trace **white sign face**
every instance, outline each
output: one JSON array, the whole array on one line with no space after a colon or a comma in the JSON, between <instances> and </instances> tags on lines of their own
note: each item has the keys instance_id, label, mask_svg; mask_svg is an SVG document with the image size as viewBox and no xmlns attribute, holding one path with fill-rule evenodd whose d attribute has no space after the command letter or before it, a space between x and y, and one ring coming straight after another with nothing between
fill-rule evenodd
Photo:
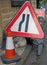
<instances>
[{"instance_id":1,"label":"white sign face","mask_svg":"<svg viewBox=\"0 0 47 65\"><path fill-rule=\"evenodd\" d=\"M19 32L17 31L22 32L31 33L35 34L39 34L38 30L32 17L28 7L26 7L26 8L19 17L16 21L11 28L11 31L16 31Z\"/></svg>"}]
</instances>

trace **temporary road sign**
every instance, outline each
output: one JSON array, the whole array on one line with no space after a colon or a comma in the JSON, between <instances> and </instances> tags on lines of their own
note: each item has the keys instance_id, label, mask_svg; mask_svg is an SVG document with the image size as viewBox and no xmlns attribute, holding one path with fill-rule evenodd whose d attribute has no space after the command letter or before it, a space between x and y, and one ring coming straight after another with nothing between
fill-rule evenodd
<instances>
[{"instance_id":1,"label":"temporary road sign","mask_svg":"<svg viewBox=\"0 0 47 65\"><path fill-rule=\"evenodd\" d=\"M41 9L34 9L34 10L36 14L36 16L40 17L44 17L45 15L45 11Z\"/></svg>"},{"instance_id":2,"label":"temporary road sign","mask_svg":"<svg viewBox=\"0 0 47 65\"><path fill-rule=\"evenodd\" d=\"M6 28L5 31L7 35L7 32L11 30L12 34L12 35L21 36L35 38L43 38L44 36L44 34L38 21L38 19L37 19L33 9L29 1L26 1L23 5L19 11L15 16L10 23Z\"/></svg>"}]
</instances>

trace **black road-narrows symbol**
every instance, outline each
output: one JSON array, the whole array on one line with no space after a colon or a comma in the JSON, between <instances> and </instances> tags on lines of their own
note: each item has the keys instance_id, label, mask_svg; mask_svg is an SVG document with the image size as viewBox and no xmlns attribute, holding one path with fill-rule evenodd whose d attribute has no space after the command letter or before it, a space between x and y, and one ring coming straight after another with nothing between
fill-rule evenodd
<instances>
[{"instance_id":1,"label":"black road-narrows symbol","mask_svg":"<svg viewBox=\"0 0 47 65\"><path fill-rule=\"evenodd\" d=\"M21 31L22 25L23 24L25 20L25 16L26 14L23 14L22 19L19 24L19 28L18 31ZM25 27L25 32L27 32L28 28L29 18L29 14L27 14L27 15Z\"/></svg>"},{"instance_id":2,"label":"black road-narrows symbol","mask_svg":"<svg viewBox=\"0 0 47 65\"><path fill-rule=\"evenodd\" d=\"M21 31L22 23L24 22L25 18L25 14L23 14L22 19L22 21L20 22L18 31Z\"/></svg>"}]
</instances>

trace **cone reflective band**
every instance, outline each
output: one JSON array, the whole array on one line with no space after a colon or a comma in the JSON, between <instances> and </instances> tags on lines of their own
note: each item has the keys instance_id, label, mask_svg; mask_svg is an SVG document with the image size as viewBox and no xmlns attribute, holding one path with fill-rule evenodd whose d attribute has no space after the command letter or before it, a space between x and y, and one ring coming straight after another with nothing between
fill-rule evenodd
<instances>
[{"instance_id":1,"label":"cone reflective band","mask_svg":"<svg viewBox=\"0 0 47 65\"><path fill-rule=\"evenodd\" d=\"M2 56L2 61L5 63L9 63L16 62L20 60L20 58L16 53L14 47L12 36L11 31L9 31L7 35L6 46L5 54Z\"/></svg>"}]
</instances>

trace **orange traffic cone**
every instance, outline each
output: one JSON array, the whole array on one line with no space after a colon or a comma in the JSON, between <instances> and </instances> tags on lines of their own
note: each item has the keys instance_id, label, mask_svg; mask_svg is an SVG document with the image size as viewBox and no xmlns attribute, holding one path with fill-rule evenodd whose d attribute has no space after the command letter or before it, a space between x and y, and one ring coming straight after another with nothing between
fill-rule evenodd
<instances>
[{"instance_id":1,"label":"orange traffic cone","mask_svg":"<svg viewBox=\"0 0 47 65\"><path fill-rule=\"evenodd\" d=\"M20 56L18 56L15 52L13 41L11 32L10 30L7 34L6 47L5 53L6 54L2 55L2 57L1 57L3 62L5 63L9 63L16 62L20 60Z\"/></svg>"}]
</instances>

